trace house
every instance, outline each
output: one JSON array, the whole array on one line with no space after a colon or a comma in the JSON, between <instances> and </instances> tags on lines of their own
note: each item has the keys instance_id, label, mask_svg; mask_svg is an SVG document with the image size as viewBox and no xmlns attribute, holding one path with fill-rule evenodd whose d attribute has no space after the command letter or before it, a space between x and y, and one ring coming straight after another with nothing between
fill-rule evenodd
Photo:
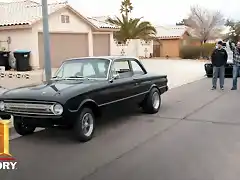
<instances>
[{"instance_id":1,"label":"house","mask_svg":"<svg viewBox=\"0 0 240 180\"><path fill-rule=\"evenodd\" d=\"M54 3L48 5L49 21L50 50L51 58L51 64L54 68L59 67L63 60L70 58L77 57L110 55L111 49L111 45L113 42L113 32L119 29L118 28L105 22L98 21L97 19L85 17L78 12L66 2L62 3ZM20 50L27 50L31 51L30 65L35 69L40 68L44 68L44 48L43 33L42 10L41 4L28 0L20 1L8 3L0 3L0 48L3 47L10 51Z\"/></svg>"},{"instance_id":2,"label":"house","mask_svg":"<svg viewBox=\"0 0 240 180\"><path fill-rule=\"evenodd\" d=\"M187 27L183 25L176 25L174 26L159 26L155 27L157 31L156 40L154 41L153 54L154 57L179 57L181 44L182 45L190 45L188 44L196 45L200 44L200 41L196 40L195 39L191 34L191 32L188 27Z\"/></svg>"}]
</instances>

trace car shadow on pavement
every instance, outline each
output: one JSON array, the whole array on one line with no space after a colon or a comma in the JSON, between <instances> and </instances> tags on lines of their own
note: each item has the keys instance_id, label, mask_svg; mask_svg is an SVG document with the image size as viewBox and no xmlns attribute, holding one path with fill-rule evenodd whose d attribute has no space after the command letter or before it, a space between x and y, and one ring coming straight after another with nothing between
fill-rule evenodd
<instances>
[{"instance_id":1,"label":"car shadow on pavement","mask_svg":"<svg viewBox=\"0 0 240 180\"><path fill-rule=\"evenodd\" d=\"M134 117L144 116L145 115L140 108L131 106L131 108L118 108L114 110L112 110L107 113L103 114L101 118L97 119L96 126L96 130L93 139L97 138L107 133L108 133L109 130L113 130L128 123L130 123L136 119L138 119ZM32 135L25 136L19 138L23 138L27 141L33 141L33 143L42 143L40 142L46 143L61 144L69 144L76 143L76 141L74 138L73 134L73 130L67 129L61 127L55 126L57 127L47 128L36 132Z\"/></svg>"}]
</instances>

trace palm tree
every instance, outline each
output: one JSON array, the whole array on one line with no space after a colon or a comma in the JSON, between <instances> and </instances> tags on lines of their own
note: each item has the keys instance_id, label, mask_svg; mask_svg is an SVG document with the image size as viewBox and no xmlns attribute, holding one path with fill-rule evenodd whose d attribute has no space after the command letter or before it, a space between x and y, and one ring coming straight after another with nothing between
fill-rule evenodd
<instances>
[{"instance_id":1,"label":"palm tree","mask_svg":"<svg viewBox=\"0 0 240 180\"><path fill-rule=\"evenodd\" d=\"M124 16L128 17L128 14L131 13L132 9L133 11L133 7L132 4L130 0L123 0L121 3L120 13L126 15Z\"/></svg>"},{"instance_id":2,"label":"palm tree","mask_svg":"<svg viewBox=\"0 0 240 180\"><path fill-rule=\"evenodd\" d=\"M108 18L107 21L108 22L119 27L120 29L119 31L114 33L114 38L121 42L125 43L127 40L128 39L139 39L148 40L154 38L157 32L155 28L156 27L153 27L149 21L142 21L141 22L142 18L129 18L129 12L130 14L133 8L132 3L131 4L130 0L123 0L120 11L122 15L121 18L117 17L113 18Z\"/></svg>"}]
</instances>

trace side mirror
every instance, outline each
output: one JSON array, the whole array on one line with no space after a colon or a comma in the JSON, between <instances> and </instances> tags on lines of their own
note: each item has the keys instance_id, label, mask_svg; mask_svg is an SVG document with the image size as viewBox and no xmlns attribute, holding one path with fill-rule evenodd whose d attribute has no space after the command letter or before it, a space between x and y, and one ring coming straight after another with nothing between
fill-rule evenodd
<instances>
[{"instance_id":1,"label":"side mirror","mask_svg":"<svg viewBox=\"0 0 240 180\"><path fill-rule=\"evenodd\" d=\"M115 80L119 78L119 74L113 74L109 81L109 82L113 82L113 80Z\"/></svg>"}]
</instances>

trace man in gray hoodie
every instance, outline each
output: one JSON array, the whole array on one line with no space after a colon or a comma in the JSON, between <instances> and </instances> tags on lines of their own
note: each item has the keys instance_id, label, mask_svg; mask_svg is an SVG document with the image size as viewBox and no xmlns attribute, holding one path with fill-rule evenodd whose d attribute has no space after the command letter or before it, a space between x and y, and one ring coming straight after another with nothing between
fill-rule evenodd
<instances>
[{"instance_id":1,"label":"man in gray hoodie","mask_svg":"<svg viewBox=\"0 0 240 180\"><path fill-rule=\"evenodd\" d=\"M240 40L237 44L237 46L233 45L235 44L233 43L231 48L233 52L233 73L232 71L233 77L233 83L231 91L232 90L237 90L237 79L240 72Z\"/></svg>"}]
</instances>

